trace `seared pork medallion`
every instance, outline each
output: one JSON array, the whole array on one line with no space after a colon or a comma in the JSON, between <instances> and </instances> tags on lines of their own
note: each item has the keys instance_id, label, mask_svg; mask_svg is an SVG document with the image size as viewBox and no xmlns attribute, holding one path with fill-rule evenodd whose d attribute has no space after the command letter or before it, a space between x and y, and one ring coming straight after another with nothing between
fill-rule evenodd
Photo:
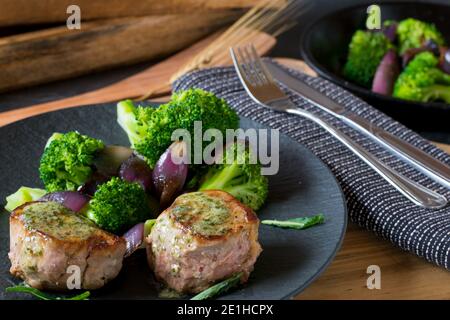
<instances>
[{"instance_id":1,"label":"seared pork medallion","mask_svg":"<svg viewBox=\"0 0 450 320\"><path fill-rule=\"evenodd\" d=\"M146 239L148 261L157 278L171 288L179 292L188 293L197 293L207 288L219 280L226 278L238 272L244 272L240 282L246 282L261 251L261 247L258 241L258 234L259 220L253 210L244 205L226 192L215 190L208 191L187 193L178 197L171 206L159 216L150 234Z\"/></svg>"},{"instance_id":2,"label":"seared pork medallion","mask_svg":"<svg viewBox=\"0 0 450 320\"><path fill-rule=\"evenodd\" d=\"M81 289L96 289L102 287L110 280L116 277L121 269L126 246L124 239L97 228L90 220L74 212L55 202L30 202L14 210L10 217L10 249L9 256L12 265L10 271L13 275L23 279L29 285L39 289L62 290L67 289L67 278L73 274L67 272L69 266L74 265L80 267Z\"/></svg>"}]
</instances>

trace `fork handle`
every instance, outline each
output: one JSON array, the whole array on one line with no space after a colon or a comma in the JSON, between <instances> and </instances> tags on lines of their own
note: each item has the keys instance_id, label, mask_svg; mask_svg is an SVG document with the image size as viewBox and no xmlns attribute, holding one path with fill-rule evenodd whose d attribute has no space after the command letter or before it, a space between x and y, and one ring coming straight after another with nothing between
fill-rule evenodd
<instances>
[{"instance_id":1,"label":"fork handle","mask_svg":"<svg viewBox=\"0 0 450 320\"><path fill-rule=\"evenodd\" d=\"M431 209L436 209L444 207L447 203L447 199L443 196L419 184L395 171L362 147L345 134L337 129L333 126L312 113L299 109L288 108L286 112L304 117L314 122L322 127L336 138L373 169L400 192L414 203L423 207Z\"/></svg>"}]
</instances>

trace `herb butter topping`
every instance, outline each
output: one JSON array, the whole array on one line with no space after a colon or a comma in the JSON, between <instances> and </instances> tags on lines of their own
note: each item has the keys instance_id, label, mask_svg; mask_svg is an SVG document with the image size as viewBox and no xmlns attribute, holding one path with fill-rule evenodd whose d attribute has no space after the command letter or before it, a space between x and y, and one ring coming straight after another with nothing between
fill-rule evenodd
<instances>
[{"instance_id":1,"label":"herb butter topping","mask_svg":"<svg viewBox=\"0 0 450 320\"><path fill-rule=\"evenodd\" d=\"M178 197L172 208L171 213L172 218L190 229L193 233L207 237L222 236L231 230L232 216L228 207L224 200L220 198L210 196L202 192L194 192Z\"/></svg>"},{"instance_id":2,"label":"herb butter topping","mask_svg":"<svg viewBox=\"0 0 450 320\"><path fill-rule=\"evenodd\" d=\"M83 240L87 239L97 231L98 229L93 223L83 216L74 212L55 202L38 202L25 206L23 210L22 217L25 226L30 230L37 230L60 240Z\"/></svg>"}]
</instances>

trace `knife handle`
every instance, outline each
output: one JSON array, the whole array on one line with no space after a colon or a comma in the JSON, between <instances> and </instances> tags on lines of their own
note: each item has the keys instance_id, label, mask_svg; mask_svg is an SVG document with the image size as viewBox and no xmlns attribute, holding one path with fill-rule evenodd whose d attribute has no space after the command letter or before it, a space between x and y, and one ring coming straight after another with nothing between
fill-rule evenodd
<instances>
[{"instance_id":1,"label":"knife handle","mask_svg":"<svg viewBox=\"0 0 450 320\"><path fill-rule=\"evenodd\" d=\"M436 209L444 207L447 203L447 199L438 193L423 186L401 174L382 162L371 153L355 142L349 137L321 118L305 110L294 108L287 108L286 112L304 117L318 124L336 138L357 156L367 164L389 183L410 200L417 205L430 209Z\"/></svg>"},{"instance_id":2,"label":"knife handle","mask_svg":"<svg viewBox=\"0 0 450 320\"><path fill-rule=\"evenodd\" d=\"M339 118L349 125L363 132L368 136L387 149L408 162L426 175L450 189L450 167L402 139L373 124L365 119L353 113L347 113L339 116Z\"/></svg>"}]
</instances>

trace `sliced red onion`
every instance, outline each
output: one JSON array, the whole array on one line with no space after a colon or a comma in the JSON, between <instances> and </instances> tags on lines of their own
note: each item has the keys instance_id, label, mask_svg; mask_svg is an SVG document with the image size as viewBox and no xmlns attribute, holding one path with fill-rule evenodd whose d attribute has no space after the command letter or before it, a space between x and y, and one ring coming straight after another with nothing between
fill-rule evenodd
<instances>
[{"instance_id":1,"label":"sliced red onion","mask_svg":"<svg viewBox=\"0 0 450 320\"><path fill-rule=\"evenodd\" d=\"M96 171L88 181L78 188L78 192L88 195L92 197L95 193L99 185L100 185L106 182L111 178L107 176L105 176L97 172Z\"/></svg>"},{"instance_id":2,"label":"sliced red onion","mask_svg":"<svg viewBox=\"0 0 450 320\"><path fill-rule=\"evenodd\" d=\"M441 70L448 74L450 74L450 48L442 48L440 56L440 61L439 66Z\"/></svg>"},{"instance_id":3,"label":"sliced red onion","mask_svg":"<svg viewBox=\"0 0 450 320\"><path fill-rule=\"evenodd\" d=\"M143 242L144 236L144 223L140 223L136 225L135 225L124 234L123 237L126 241L126 246L125 257L129 256L139 248Z\"/></svg>"},{"instance_id":4,"label":"sliced red onion","mask_svg":"<svg viewBox=\"0 0 450 320\"><path fill-rule=\"evenodd\" d=\"M431 38L423 43L421 47L415 48L411 48L405 51L402 55L402 67L405 68L411 60L413 60L417 54L424 52L430 52L434 54L435 56L439 56L441 51L442 51L438 44L434 41Z\"/></svg>"},{"instance_id":5,"label":"sliced red onion","mask_svg":"<svg viewBox=\"0 0 450 320\"><path fill-rule=\"evenodd\" d=\"M383 34L389 39L391 43L395 43L397 31L398 24L395 22L394 22L389 25L384 27L383 30Z\"/></svg>"},{"instance_id":6,"label":"sliced red onion","mask_svg":"<svg viewBox=\"0 0 450 320\"><path fill-rule=\"evenodd\" d=\"M109 145L104 148L96 154L94 161L94 165L99 173L105 176L116 176L122 163L128 159L132 154L133 150L127 147L114 145Z\"/></svg>"},{"instance_id":7,"label":"sliced red onion","mask_svg":"<svg viewBox=\"0 0 450 320\"><path fill-rule=\"evenodd\" d=\"M404 69L408 65L410 61L414 59L416 55L423 52L430 51L428 48L424 47L421 47L417 48L412 48L408 49L403 53L401 57L402 59L402 66Z\"/></svg>"},{"instance_id":8,"label":"sliced red onion","mask_svg":"<svg viewBox=\"0 0 450 320\"><path fill-rule=\"evenodd\" d=\"M397 55L395 51L391 49L385 55L379 65L375 74L372 86L372 90L373 92L385 95L392 95L394 85L400 71Z\"/></svg>"},{"instance_id":9,"label":"sliced red onion","mask_svg":"<svg viewBox=\"0 0 450 320\"><path fill-rule=\"evenodd\" d=\"M138 182L144 189L147 193L151 189L152 181L152 171L145 160L134 154L133 154L120 166L119 175L123 180L130 182Z\"/></svg>"},{"instance_id":10,"label":"sliced red onion","mask_svg":"<svg viewBox=\"0 0 450 320\"><path fill-rule=\"evenodd\" d=\"M67 208L72 210L78 212L88 203L90 199L88 196L75 191L61 191L59 192L55 192L44 195L40 200L57 202L61 204Z\"/></svg>"},{"instance_id":11,"label":"sliced red onion","mask_svg":"<svg viewBox=\"0 0 450 320\"><path fill-rule=\"evenodd\" d=\"M188 171L188 158L186 142L182 141L174 142L163 154L157 162L153 171L153 183L156 192L160 198L160 203L162 208L167 207L181 191L185 183Z\"/></svg>"},{"instance_id":12,"label":"sliced red onion","mask_svg":"<svg viewBox=\"0 0 450 320\"><path fill-rule=\"evenodd\" d=\"M435 56L439 56L440 52L440 47L438 43L437 43L433 40L432 39L428 39L423 43L422 47L426 48L428 51L432 52Z\"/></svg>"}]
</instances>

